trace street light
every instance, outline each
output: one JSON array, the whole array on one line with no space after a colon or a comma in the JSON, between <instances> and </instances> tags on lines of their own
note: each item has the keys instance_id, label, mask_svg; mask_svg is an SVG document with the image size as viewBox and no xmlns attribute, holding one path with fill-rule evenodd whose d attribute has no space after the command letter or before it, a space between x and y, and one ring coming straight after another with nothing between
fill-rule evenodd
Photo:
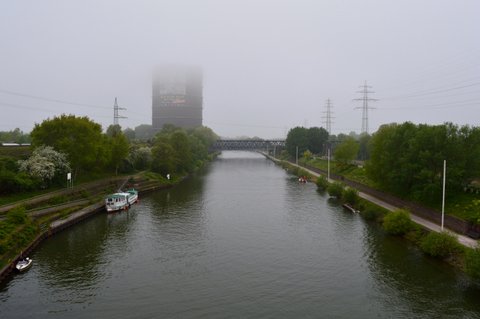
<instances>
[{"instance_id":1,"label":"street light","mask_svg":"<svg viewBox=\"0 0 480 319\"><path fill-rule=\"evenodd\" d=\"M327 180L329 183L330 179L330 147L328 147L327 152Z\"/></svg>"},{"instance_id":2,"label":"street light","mask_svg":"<svg viewBox=\"0 0 480 319\"><path fill-rule=\"evenodd\" d=\"M296 146L296 164L298 167L298 146Z\"/></svg>"}]
</instances>

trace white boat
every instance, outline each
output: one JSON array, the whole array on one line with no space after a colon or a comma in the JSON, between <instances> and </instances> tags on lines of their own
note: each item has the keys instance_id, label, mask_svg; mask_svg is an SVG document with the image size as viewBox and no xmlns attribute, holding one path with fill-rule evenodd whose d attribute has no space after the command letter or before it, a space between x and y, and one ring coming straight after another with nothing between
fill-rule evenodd
<instances>
[{"instance_id":1,"label":"white boat","mask_svg":"<svg viewBox=\"0 0 480 319\"><path fill-rule=\"evenodd\" d=\"M21 272L25 271L31 267L33 262L33 260L27 257L27 258L21 260L17 262L16 266L17 271Z\"/></svg>"},{"instance_id":2,"label":"white boat","mask_svg":"<svg viewBox=\"0 0 480 319\"><path fill-rule=\"evenodd\" d=\"M128 197L128 201L129 205L136 203L138 200L138 191L132 188L126 191L129 195Z\"/></svg>"},{"instance_id":3,"label":"white boat","mask_svg":"<svg viewBox=\"0 0 480 319\"><path fill-rule=\"evenodd\" d=\"M108 213L109 212L113 212L122 210L127 209L129 205L128 198L130 194L129 193L125 193L121 192L123 193L115 193L107 196L105 200L105 207Z\"/></svg>"}]
</instances>

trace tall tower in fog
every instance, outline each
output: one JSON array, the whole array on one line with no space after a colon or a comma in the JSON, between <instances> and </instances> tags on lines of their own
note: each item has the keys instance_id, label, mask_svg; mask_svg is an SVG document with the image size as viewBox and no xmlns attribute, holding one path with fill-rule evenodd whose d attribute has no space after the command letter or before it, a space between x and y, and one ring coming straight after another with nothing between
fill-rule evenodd
<instances>
[{"instance_id":1,"label":"tall tower in fog","mask_svg":"<svg viewBox=\"0 0 480 319\"><path fill-rule=\"evenodd\" d=\"M156 68L153 75L152 92L152 126L155 131L161 130L165 124L170 124L184 128L192 128L202 126L203 94L203 82L201 69L196 67L190 67L170 65Z\"/></svg>"}]
</instances>

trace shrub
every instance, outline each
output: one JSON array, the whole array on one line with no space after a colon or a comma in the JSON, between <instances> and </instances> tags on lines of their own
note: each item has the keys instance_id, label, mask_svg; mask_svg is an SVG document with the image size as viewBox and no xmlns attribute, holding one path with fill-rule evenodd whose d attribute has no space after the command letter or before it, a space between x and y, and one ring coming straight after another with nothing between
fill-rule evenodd
<instances>
[{"instance_id":1,"label":"shrub","mask_svg":"<svg viewBox=\"0 0 480 319\"><path fill-rule=\"evenodd\" d=\"M435 232L431 232L422 239L420 243L421 250L432 257L445 258L461 250L460 245L457 240L454 236L446 232L441 232L439 233Z\"/></svg>"},{"instance_id":2,"label":"shrub","mask_svg":"<svg viewBox=\"0 0 480 319\"><path fill-rule=\"evenodd\" d=\"M383 226L386 232L392 235L403 235L412 229L413 224L410 218L409 212L405 210L400 209L393 212L388 213L384 218L383 222Z\"/></svg>"},{"instance_id":3,"label":"shrub","mask_svg":"<svg viewBox=\"0 0 480 319\"><path fill-rule=\"evenodd\" d=\"M480 248L475 248L477 249L469 249L466 251L465 258L465 272L474 278L480 278Z\"/></svg>"},{"instance_id":4,"label":"shrub","mask_svg":"<svg viewBox=\"0 0 480 319\"><path fill-rule=\"evenodd\" d=\"M329 184L327 180L324 176L321 175L317 177L316 183L318 190L323 191L324 191L328 188Z\"/></svg>"},{"instance_id":5,"label":"shrub","mask_svg":"<svg viewBox=\"0 0 480 319\"><path fill-rule=\"evenodd\" d=\"M343 184L338 182L333 182L335 183L331 183L327 188L328 194L332 197L336 197L337 199L341 199L343 194L343 190L344 188Z\"/></svg>"},{"instance_id":6,"label":"shrub","mask_svg":"<svg viewBox=\"0 0 480 319\"><path fill-rule=\"evenodd\" d=\"M355 189L348 187L344 190L343 195L342 195L346 203L353 205L357 204L359 202L359 198L358 191Z\"/></svg>"},{"instance_id":7,"label":"shrub","mask_svg":"<svg viewBox=\"0 0 480 319\"><path fill-rule=\"evenodd\" d=\"M299 168L298 167L297 174L295 174L299 177L306 176L306 177L310 177L310 173L307 171L303 169Z\"/></svg>"}]
</instances>

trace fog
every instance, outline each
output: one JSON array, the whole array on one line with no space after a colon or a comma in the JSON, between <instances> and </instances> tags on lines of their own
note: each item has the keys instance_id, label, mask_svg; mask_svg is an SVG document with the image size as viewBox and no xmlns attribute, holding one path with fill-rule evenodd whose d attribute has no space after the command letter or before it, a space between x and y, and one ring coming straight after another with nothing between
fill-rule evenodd
<instances>
[{"instance_id":1,"label":"fog","mask_svg":"<svg viewBox=\"0 0 480 319\"><path fill-rule=\"evenodd\" d=\"M113 103L116 96L126 118L119 121L123 128L151 123L151 77L154 66L168 63L198 65L204 70L204 99L203 122L221 136L257 136L265 138L282 138L293 126L324 126L325 100L331 98L333 106L332 134L360 132L362 124L361 102L352 100L361 97L359 86L367 81L378 101L370 104L369 122L370 134L384 123L411 121L415 123L439 124L448 121L458 124L479 125L480 113L480 18L480 0L447 1L431 0L310 1L302 0L245 0L139 1L99 0L65 1L59 0L27 1L0 1L0 131L9 130L18 127L27 132L44 119L63 113L87 116L106 127L113 123Z\"/></svg>"}]
</instances>

